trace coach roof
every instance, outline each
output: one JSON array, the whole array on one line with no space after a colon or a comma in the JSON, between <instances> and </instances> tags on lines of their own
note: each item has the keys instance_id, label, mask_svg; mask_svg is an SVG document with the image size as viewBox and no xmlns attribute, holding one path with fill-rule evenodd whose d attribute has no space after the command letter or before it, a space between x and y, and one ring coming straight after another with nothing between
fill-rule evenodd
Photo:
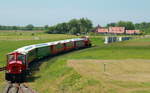
<instances>
[{"instance_id":1,"label":"coach roof","mask_svg":"<svg viewBox=\"0 0 150 93\"><path fill-rule=\"evenodd\" d=\"M32 50L37 48L46 46L55 45L61 43L59 44L63 43L67 42L65 43L72 41L77 41L84 40L84 38L75 38L73 39L63 40L51 42L46 43L38 44L33 45L25 46L14 51L15 52L17 52L25 54Z\"/></svg>"}]
</instances>

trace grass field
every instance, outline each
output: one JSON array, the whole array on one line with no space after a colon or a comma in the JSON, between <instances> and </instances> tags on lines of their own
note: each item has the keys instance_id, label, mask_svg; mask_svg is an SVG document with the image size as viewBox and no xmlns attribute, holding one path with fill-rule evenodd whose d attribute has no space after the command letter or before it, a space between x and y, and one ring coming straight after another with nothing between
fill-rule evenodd
<instances>
[{"instance_id":1,"label":"grass field","mask_svg":"<svg viewBox=\"0 0 150 93\"><path fill-rule=\"evenodd\" d=\"M150 60L138 60L129 59L125 60L69 60L68 63L69 66L74 68L79 74L85 77L92 78L92 79L98 81L96 82L101 82L102 88L101 90L97 90L99 87L96 86L95 89L90 89L91 93L92 93L93 90L97 92L96 93L133 93L149 93L150 91L150 69L149 71L150 64ZM105 68L104 66L105 63Z\"/></svg>"},{"instance_id":2,"label":"grass field","mask_svg":"<svg viewBox=\"0 0 150 93\"><path fill-rule=\"evenodd\" d=\"M95 36L97 37L92 37L92 41L94 45L94 47L71 52L41 61L43 63L40 67L38 72L37 72L29 79L27 84L31 87L36 90L40 93L150 93L150 81L149 77L150 77L149 73L150 59L149 54L150 56L150 38L138 39L122 42L104 45L101 37ZM2 45L0 49L2 48L0 55L1 59L1 67L5 61L4 55L8 52L12 51L12 50L22 46L35 43L51 41L61 39L75 37L71 36L66 37L65 35L49 35L41 33L40 37L47 37L39 40L15 40L16 39L14 36L14 40L6 40ZM5 84L3 80L3 74L1 71L0 76L0 89L2 89ZM31 38L33 36L27 35ZM104 70L104 63L106 67Z\"/></svg>"}]
</instances>

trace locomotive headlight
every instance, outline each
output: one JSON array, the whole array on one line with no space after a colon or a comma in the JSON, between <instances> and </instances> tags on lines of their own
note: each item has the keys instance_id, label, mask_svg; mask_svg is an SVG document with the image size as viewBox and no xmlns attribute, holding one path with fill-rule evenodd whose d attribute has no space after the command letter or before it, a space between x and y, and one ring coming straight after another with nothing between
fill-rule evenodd
<instances>
[{"instance_id":1,"label":"locomotive headlight","mask_svg":"<svg viewBox=\"0 0 150 93\"><path fill-rule=\"evenodd\" d=\"M19 71L21 72L23 70L20 69Z\"/></svg>"},{"instance_id":2,"label":"locomotive headlight","mask_svg":"<svg viewBox=\"0 0 150 93\"><path fill-rule=\"evenodd\" d=\"M5 71L8 73L9 73L12 71L10 70Z\"/></svg>"}]
</instances>

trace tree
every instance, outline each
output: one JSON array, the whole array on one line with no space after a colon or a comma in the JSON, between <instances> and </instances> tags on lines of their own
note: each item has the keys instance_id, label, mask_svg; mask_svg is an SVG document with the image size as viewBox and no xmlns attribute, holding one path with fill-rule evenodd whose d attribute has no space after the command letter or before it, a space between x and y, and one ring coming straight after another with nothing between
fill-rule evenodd
<instances>
[{"instance_id":1,"label":"tree","mask_svg":"<svg viewBox=\"0 0 150 93\"><path fill-rule=\"evenodd\" d=\"M13 30L17 30L18 29L17 26L13 26L12 28Z\"/></svg>"},{"instance_id":2,"label":"tree","mask_svg":"<svg viewBox=\"0 0 150 93\"><path fill-rule=\"evenodd\" d=\"M125 27L127 31L128 30L134 30L135 28L133 23L129 21L119 21L116 25L116 26Z\"/></svg>"},{"instance_id":3,"label":"tree","mask_svg":"<svg viewBox=\"0 0 150 93\"><path fill-rule=\"evenodd\" d=\"M73 27L70 31L70 34L72 34L76 35L78 33L77 28Z\"/></svg>"},{"instance_id":4,"label":"tree","mask_svg":"<svg viewBox=\"0 0 150 93\"><path fill-rule=\"evenodd\" d=\"M45 24L44 29L47 30L49 26L47 24L46 26Z\"/></svg>"},{"instance_id":5,"label":"tree","mask_svg":"<svg viewBox=\"0 0 150 93\"><path fill-rule=\"evenodd\" d=\"M55 30L56 33L65 34L66 33L75 34L79 33L80 34L85 34L89 32L89 30L90 32L93 27L92 22L88 19L83 18L79 19L73 19L66 23L61 23L54 26L56 27L52 29L50 26L49 29L47 32L47 33L51 33L53 29L53 33ZM54 27L53 25L52 27Z\"/></svg>"},{"instance_id":6,"label":"tree","mask_svg":"<svg viewBox=\"0 0 150 93\"><path fill-rule=\"evenodd\" d=\"M81 26L80 27L80 33L87 33L91 31L93 27L93 25L91 21L91 20L83 18L81 18L80 21Z\"/></svg>"},{"instance_id":7,"label":"tree","mask_svg":"<svg viewBox=\"0 0 150 93\"><path fill-rule=\"evenodd\" d=\"M31 24L28 25L24 28L27 30L33 30L34 26Z\"/></svg>"},{"instance_id":8,"label":"tree","mask_svg":"<svg viewBox=\"0 0 150 93\"><path fill-rule=\"evenodd\" d=\"M111 23L107 24L107 27L115 27L116 25L116 23Z\"/></svg>"},{"instance_id":9,"label":"tree","mask_svg":"<svg viewBox=\"0 0 150 93\"><path fill-rule=\"evenodd\" d=\"M57 32L55 31L56 27L54 26L50 27L49 27L47 31L46 29L46 33L53 34Z\"/></svg>"}]
</instances>

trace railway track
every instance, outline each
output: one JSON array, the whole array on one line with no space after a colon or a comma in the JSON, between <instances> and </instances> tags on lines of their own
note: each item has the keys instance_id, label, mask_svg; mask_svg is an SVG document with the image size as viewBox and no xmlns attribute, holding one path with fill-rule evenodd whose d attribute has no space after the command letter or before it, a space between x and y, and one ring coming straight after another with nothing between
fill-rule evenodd
<instances>
[{"instance_id":1,"label":"railway track","mask_svg":"<svg viewBox=\"0 0 150 93\"><path fill-rule=\"evenodd\" d=\"M2 71L6 70L6 67L2 67L1 69L0 67L0 71Z\"/></svg>"},{"instance_id":2,"label":"railway track","mask_svg":"<svg viewBox=\"0 0 150 93\"><path fill-rule=\"evenodd\" d=\"M22 83L11 83L9 82L6 86L3 92L4 93L38 93L36 92L27 86L26 84Z\"/></svg>"}]
</instances>

